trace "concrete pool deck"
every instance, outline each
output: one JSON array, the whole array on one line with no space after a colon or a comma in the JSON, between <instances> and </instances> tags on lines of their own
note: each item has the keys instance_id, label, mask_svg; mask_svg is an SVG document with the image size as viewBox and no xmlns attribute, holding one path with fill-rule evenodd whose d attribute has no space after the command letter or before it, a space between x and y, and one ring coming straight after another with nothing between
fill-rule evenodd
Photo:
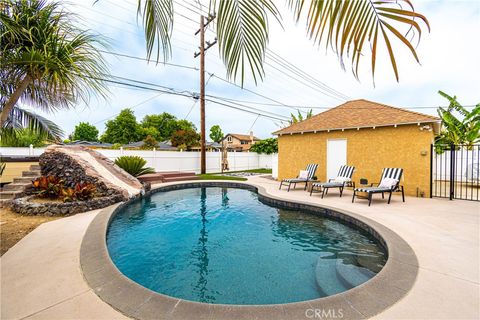
<instances>
[{"instance_id":1,"label":"concrete pool deck","mask_svg":"<svg viewBox=\"0 0 480 320\"><path fill-rule=\"evenodd\" d=\"M419 272L415 284L405 297L390 308L374 317L376 319L476 319L480 318L479 236L480 204L475 202L409 198L403 204L397 194L389 206L377 196L369 208L365 200L359 200L351 204L351 192L346 192L342 198L338 198L338 193L332 192L322 200L318 194L311 197L301 189L288 192L278 190L278 182L259 177L250 177L249 183L263 186L269 194L289 200L320 204L354 212L382 224L396 232L414 249L419 262ZM27 236L0 258L1 276L1 319L125 319L122 315L101 300L86 283L81 272L79 258L81 241L89 224L100 211L93 211L43 224ZM376 303L365 299L365 305Z\"/></svg>"}]
</instances>

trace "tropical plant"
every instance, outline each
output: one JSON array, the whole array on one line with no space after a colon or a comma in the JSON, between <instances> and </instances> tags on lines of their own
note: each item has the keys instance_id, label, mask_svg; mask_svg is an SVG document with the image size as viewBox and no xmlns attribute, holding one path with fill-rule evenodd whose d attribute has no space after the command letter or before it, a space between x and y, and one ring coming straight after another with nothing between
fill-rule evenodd
<instances>
[{"instance_id":1,"label":"tropical plant","mask_svg":"<svg viewBox=\"0 0 480 320\"><path fill-rule=\"evenodd\" d=\"M42 176L32 181L33 188L36 192L37 196L44 198L54 199L61 198L62 194L64 181L58 177L50 175L48 176Z\"/></svg>"},{"instance_id":2,"label":"tropical plant","mask_svg":"<svg viewBox=\"0 0 480 320\"><path fill-rule=\"evenodd\" d=\"M139 141L141 128L139 124L137 123L136 118L132 110L127 108L122 110L118 116L112 120L106 121L106 130L102 136L101 141L109 143L116 143L125 144Z\"/></svg>"},{"instance_id":3,"label":"tropical plant","mask_svg":"<svg viewBox=\"0 0 480 320\"><path fill-rule=\"evenodd\" d=\"M115 160L115 164L117 165L131 175L135 177L145 174L156 172L152 167L145 167L147 162L142 157L136 156L121 156Z\"/></svg>"},{"instance_id":4,"label":"tropical plant","mask_svg":"<svg viewBox=\"0 0 480 320\"><path fill-rule=\"evenodd\" d=\"M306 20L307 35L316 44L332 48L339 58L340 64L344 68L346 56L351 60L353 74L358 78L359 62L371 50L371 63L372 77L374 77L379 47L386 47L397 82L399 78L397 65L391 38L396 38L410 50L414 58L419 61L413 42L413 37L408 40L409 35L418 35L418 42L422 34L421 21L429 28L428 20L415 10L410 0L384 0L380 1L362 0L309 0L287 0L288 7L293 13L296 20ZM269 36L269 19L272 17L281 23L280 13L273 0L210 0L208 8L211 14L216 16L215 30L217 35L219 52L224 63L229 77L235 80L239 79L243 85L246 73L250 72L255 82L264 77L264 64ZM174 0L138 0L137 16L142 17L145 33L147 54L148 60L155 51L158 62L162 51L164 60L168 59L172 53L170 44L174 21Z\"/></svg>"},{"instance_id":5,"label":"tropical plant","mask_svg":"<svg viewBox=\"0 0 480 320\"><path fill-rule=\"evenodd\" d=\"M210 128L210 133L209 137L213 140L212 141L219 143L222 140L224 135L219 125L215 125Z\"/></svg>"},{"instance_id":6,"label":"tropical plant","mask_svg":"<svg viewBox=\"0 0 480 320\"><path fill-rule=\"evenodd\" d=\"M304 118L304 114L303 116L299 109L296 111L298 112L297 116L292 113L291 112L291 117L290 124L296 123L311 118L313 115L313 111L311 108L306 114Z\"/></svg>"},{"instance_id":7,"label":"tropical plant","mask_svg":"<svg viewBox=\"0 0 480 320\"><path fill-rule=\"evenodd\" d=\"M85 201L91 199L95 196L96 190L96 186L92 183L86 182L82 182L84 183L77 183L74 188L73 191L73 199L81 201Z\"/></svg>"},{"instance_id":8,"label":"tropical plant","mask_svg":"<svg viewBox=\"0 0 480 320\"><path fill-rule=\"evenodd\" d=\"M74 16L61 8L59 2L48 2L44 0L13 0L8 2L2 1L2 9L0 13L1 54L0 59L0 103L2 110L0 117L0 128L4 128L7 120L13 118L14 108L19 101L48 111L71 107L79 100L88 101L92 93L106 94L106 86L102 79L107 71L104 61L96 46L104 46L103 41L98 36L79 29L73 23Z\"/></svg>"},{"instance_id":9,"label":"tropical plant","mask_svg":"<svg viewBox=\"0 0 480 320\"><path fill-rule=\"evenodd\" d=\"M59 141L64 133L60 127L53 122L29 110L16 106L14 106L9 116L3 126L0 130L1 136L7 140L16 140L19 131L28 129L33 134L42 137L43 140L52 141ZM4 107L0 106L0 110Z\"/></svg>"},{"instance_id":10,"label":"tropical plant","mask_svg":"<svg viewBox=\"0 0 480 320\"><path fill-rule=\"evenodd\" d=\"M172 146L182 149L191 147L199 145L200 137L200 135L195 131L190 129L188 130L178 130L173 133L171 138L171 142Z\"/></svg>"},{"instance_id":11,"label":"tropical plant","mask_svg":"<svg viewBox=\"0 0 480 320\"><path fill-rule=\"evenodd\" d=\"M2 134L0 140L0 147L28 147L31 145L34 147L41 147L45 146L48 140L46 135L42 134L38 134L33 130L29 128L25 128L21 129L6 129L2 130Z\"/></svg>"},{"instance_id":12,"label":"tropical plant","mask_svg":"<svg viewBox=\"0 0 480 320\"><path fill-rule=\"evenodd\" d=\"M98 134L99 132L97 128L93 125L87 122L81 122L77 125L76 125L73 133L71 138L75 141L75 140L86 141L98 141Z\"/></svg>"},{"instance_id":13,"label":"tropical plant","mask_svg":"<svg viewBox=\"0 0 480 320\"><path fill-rule=\"evenodd\" d=\"M250 151L262 154L269 154L278 153L278 142L277 138L268 138L257 142L251 146Z\"/></svg>"},{"instance_id":14,"label":"tropical plant","mask_svg":"<svg viewBox=\"0 0 480 320\"><path fill-rule=\"evenodd\" d=\"M439 107L437 111L442 121L442 129L440 133L436 138L435 142L437 146L437 152L441 152L446 145L465 145L468 149L472 149L473 145L480 142L480 103L478 104L470 111L459 103L456 96L451 96L441 91L438 93L449 101L449 105L447 108ZM458 113L461 118L455 115L454 112Z\"/></svg>"}]
</instances>

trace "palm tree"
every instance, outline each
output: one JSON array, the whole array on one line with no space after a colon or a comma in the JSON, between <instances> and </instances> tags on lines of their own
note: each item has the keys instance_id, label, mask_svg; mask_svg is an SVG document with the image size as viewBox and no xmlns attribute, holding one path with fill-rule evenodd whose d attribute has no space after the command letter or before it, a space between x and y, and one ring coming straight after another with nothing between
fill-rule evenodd
<instances>
[{"instance_id":1,"label":"palm tree","mask_svg":"<svg viewBox=\"0 0 480 320\"><path fill-rule=\"evenodd\" d=\"M472 111L469 111L458 102L456 96L451 96L439 90L439 94L446 98L449 102L449 106L447 108L441 107L438 108L438 113L442 121L442 131L436 138L437 150L441 151L444 147L452 145L465 145L468 150L472 149L473 145L480 142L480 103L475 106ZM453 113L455 112L459 113L464 119L460 119Z\"/></svg>"},{"instance_id":2,"label":"palm tree","mask_svg":"<svg viewBox=\"0 0 480 320\"><path fill-rule=\"evenodd\" d=\"M48 2L44 0L18 0L9 2L2 1L0 8L0 21L1 49L2 53L0 59L0 103L1 107L0 124L0 129L16 122L15 106L19 102L41 108L47 111L70 107L80 99L87 102L93 93L105 94L106 87L102 79L106 72L106 65L95 45L105 45L101 40L89 33L76 28L72 23L72 14L62 11L57 2ZM44 119L36 118L41 122L46 123ZM58 131L56 127L50 131Z\"/></svg>"},{"instance_id":3,"label":"palm tree","mask_svg":"<svg viewBox=\"0 0 480 320\"><path fill-rule=\"evenodd\" d=\"M54 141L56 142L60 140L64 134L64 131L55 123L41 116L30 110L15 106L14 106L1 131L0 145L8 145L8 141L13 142L17 140L19 134L26 130L42 138L47 141Z\"/></svg>"},{"instance_id":4,"label":"palm tree","mask_svg":"<svg viewBox=\"0 0 480 320\"><path fill-rule=\"evenodd\" d=\"M383 0L379 1L363 0L287 0L288 6L297 21L305 19L309 38L319 45L323 43L337 54L343 69L346 58L350 59L353 74L358 80L359 64L367 49L371 49L371 60L372 78L375 73L377 50L380 41L384 41L396 79L399 80L398 69L391 40L392 36L402 42L411 52L414 58L419 61L416 51L412 43L415 34L421 37L422 29L420 25L423 21L430 31L428 20L421 14L416 12L410 0ZM216 16L216 30L219 51L227 70L227 75L235 80L240 79L243 86L246 71L250 71L255 81L264 77L264 62L269 32L269 15L281 23L281 17L274 0L209 0L209 12ZM164 60L168 59L171 53L170 45L174 13L174 0L138 0L137 14L143 18L146 41L147 55L149 60L155 48L158 62L162 51Z\"/></svg>"}]
</instances>

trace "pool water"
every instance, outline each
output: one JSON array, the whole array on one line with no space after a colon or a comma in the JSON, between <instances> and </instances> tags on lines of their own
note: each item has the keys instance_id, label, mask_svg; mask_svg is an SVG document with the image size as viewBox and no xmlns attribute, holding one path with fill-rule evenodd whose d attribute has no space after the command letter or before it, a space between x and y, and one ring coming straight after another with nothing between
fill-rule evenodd
<instances>
[{"instance_id":1,"label":"pool water","mask_svg":"<svg viewBox=\"0 0 480 320\"><path fill-rule=\"evenodd\" d=\"M256 193L245 189L209 187L186 189L156 193L149 197L125 206L112 220L107 236L107 246L112 259L121 272L134 281L154 291L171 296L193 301L222 304L275 304L311 300L345 291L366 281L378 273L385 263L387 258L384 250L371 236L357 229L333 219L322 217L306 212L276 208L260 202Z\"/></svg>"}]
</instances>

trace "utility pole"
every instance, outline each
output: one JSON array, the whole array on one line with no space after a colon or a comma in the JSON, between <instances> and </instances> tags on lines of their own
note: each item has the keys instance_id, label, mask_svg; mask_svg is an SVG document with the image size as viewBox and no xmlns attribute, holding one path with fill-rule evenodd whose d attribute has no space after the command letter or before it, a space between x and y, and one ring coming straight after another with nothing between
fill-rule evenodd
<instances>
[{"instance_id":1,"label":"utility pole","mask_svg":"<svg viewBox=\"0 0 480 320\"><path fill-rule=\"evenodd\" d=\"M200 116L201 144L201 174L206 174L206 145L205 114L205 52L218 41L216 39L211 43L207 42L207 46L205 46L205 29L210 22L214 20L215 16L210 15L205 23L205 18L202 14L200 17L200 29L194 34L196 35L200 33L200 53L194 53L194 58L200 56Z\"/></svg>"}]
</instances>

